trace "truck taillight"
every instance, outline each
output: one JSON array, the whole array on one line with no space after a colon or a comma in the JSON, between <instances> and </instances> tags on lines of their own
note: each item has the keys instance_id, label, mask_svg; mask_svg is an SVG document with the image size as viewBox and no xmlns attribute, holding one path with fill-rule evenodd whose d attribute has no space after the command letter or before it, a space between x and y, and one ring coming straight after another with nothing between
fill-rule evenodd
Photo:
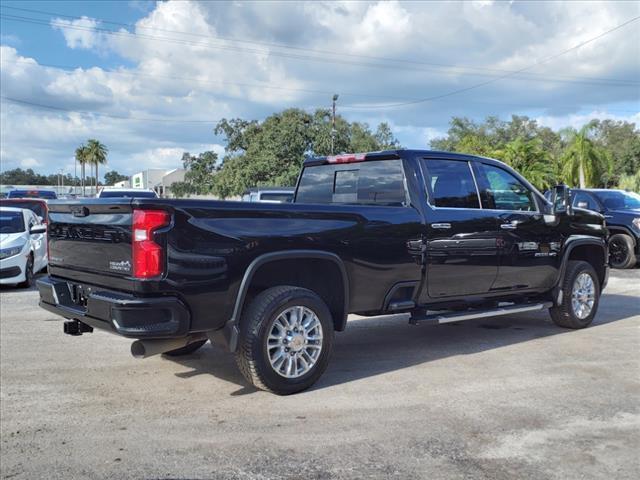
<instances>
[{"instance_id":1,"label":"truck taillight","mask_svg":"<svg viewBox=\"0 0 640 480\"><path fill-rule=\"evenodd\" d=\"M334 164L351 163L364 161L366 158L366 154L362 153L358 154L346 154L330 156L326 158L327 163Z\"/></svg>"},{"instance_id":2,"label":"truck taillight","mask_svg":"<svg viewBox=\"0 0 640 480\"><path fill-rule=\"evenodd\" d=\"M163 271L164 262L163 247L154 241L153 236L153 232L158 229L167 226L170 222L170 217L169 213L161 210L133 210L132 237L132 252L133 276L137 278L149 278L161 275Z\"/></svg>"}]
</instances>

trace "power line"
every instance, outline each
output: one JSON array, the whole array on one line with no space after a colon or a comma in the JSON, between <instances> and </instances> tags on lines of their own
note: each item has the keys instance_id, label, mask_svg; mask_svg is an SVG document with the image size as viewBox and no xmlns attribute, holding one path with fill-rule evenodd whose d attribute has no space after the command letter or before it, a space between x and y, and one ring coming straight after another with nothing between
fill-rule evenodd
<instances>
[{"instance_id":1,"label":"power line","mask_svg":"<svg viewBox=\"0 0 640 480\"><path fill-rule=\"evenodd\" d=\"M514 75L522 72L487 68L483 67L465 67L452 65L432 64L424 62L376 57L309 49L277 44L271 44L246 40L230 39L186 32L182 32L144 27L135 27L150 30L168 31L185 35L202 36L219 40L249 43L261 45L276 45L280 48L287 48L325 54L399 63L407 65L390 65L382 63L371 63L351 61L334 58L327 58L267 50L258 50L223 44L213 44L209 42L197 42L181 39L138 33L115 31L103 28L90 26L72 25L66 23L14 15L0 14L0 18L7 20L72 30L103 33L111 36L133 38L140 40L160 41L177 44L192 46L198 46L261 55L269 55L298 60L351 65L371 68L392 69L401 69L415 71L431 71L435 68L462 69L470 69L507 72ZM588 78L580 81L579 77L564 76L569 79L559 78L541 74L527 73L528 77L518 78L520 80L529 80L529 77L538 78L542 81L569 83L583 83L601 85L631 86L640 85L640 82L617 79ZM451 74L479 76L494 76L486 73L463 72L436 72L440 74ZM95 17L98 22L131 27L131 24L105 21ZM31 10L2 6L2 8L31 11ZM59 15L77 20L82 18L66 15ZM570 80L577 77L579 80ZM49 14L56 14L51 12L45 12Z\"/></svg>"},{"instance_id":2,"label":"power line","mask_svg":"<svg viewBox=\"0 0 640 480\"><path fill-rule=\"evenodd\" d=\"M598 35L551 56L546 57L516 71L490 79L490 80L452 91L442 94L418 100L394 104L362 106L344 106L341 108L369 109L388 108L393 108L427 102L448 97L462 93L485 86L528 70L557 58L582 47L622 28L640 19L639 15Z\"/></svg>"},{"instance_id":3,"label":"power line","mask_svg":"<svg viewBox=\"0 0 640 480\"><path fill-rule=\"evenodd\" d=\"M23 100L2 95L0 95L0 99L18 104L39 108L70 113L77 113L87 115L91 115L107 117L113 119L142 121L149 122L172 123L186 123L209 124L215 124L221 120L188 120L184 119L158 118L147 118L131 116L122 116L99 112L69 109L40 103Z\"/></svg>"}]
</instances>

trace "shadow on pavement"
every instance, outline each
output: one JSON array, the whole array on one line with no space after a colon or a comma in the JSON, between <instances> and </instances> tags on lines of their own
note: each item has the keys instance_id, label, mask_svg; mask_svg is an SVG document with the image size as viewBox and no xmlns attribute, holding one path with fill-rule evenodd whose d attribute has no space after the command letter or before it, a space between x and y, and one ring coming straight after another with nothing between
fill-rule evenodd
<instances>
[{"instance_id":1,"label":"shadow on pavement","mask_svg":"<svg viewBox=\"0 0 640 480\"><path fill-rule=\"evenodd\" d=\"M442 325L407 325L408 317L401 315L373 317L350 321L345 332L336 334L332 356L328 369L312 389L319 389L386 373L452 356L473 354L549 336L571 333L575 331L554 326L546 312L501 317L495 317ZM171 359L192 370L176 374L183 379L197 375L210 374L243 387L232 395L252 393L256 390L248 385L236 367L233 355L218 346L207 345L195 354L184 357ZM613 294L602 297L598 314L590 329L640 314L640 301L637 297Z\"/></svg>"}]
</instances>

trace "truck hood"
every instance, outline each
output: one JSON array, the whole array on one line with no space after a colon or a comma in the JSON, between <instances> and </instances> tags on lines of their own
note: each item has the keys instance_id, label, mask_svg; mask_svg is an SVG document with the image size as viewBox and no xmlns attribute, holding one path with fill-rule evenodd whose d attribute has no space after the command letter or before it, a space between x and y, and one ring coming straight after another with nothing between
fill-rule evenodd
<instances>
[{"instance_id":1,"label":"truck hood","mask_svg":"<svg viewBox=\"0 0 640 480\"><path fill-rule=\"evenodd\" d=\"M627 215L634 218L640 216L640 209L625 209L623 210L610 210L605 213L609 214L613 214L616 215L627 216Z\"/></svg>"}]
</instances>

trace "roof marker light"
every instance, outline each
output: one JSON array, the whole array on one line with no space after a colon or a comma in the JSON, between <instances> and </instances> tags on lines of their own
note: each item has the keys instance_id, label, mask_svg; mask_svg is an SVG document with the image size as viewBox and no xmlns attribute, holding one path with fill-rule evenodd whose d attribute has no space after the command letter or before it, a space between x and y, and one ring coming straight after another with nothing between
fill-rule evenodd
<instances>
[{"instance_id":1,"label":"roof marker light","mask_svg":"<svg viewBox=\"0 0 640 480\"><path fill-rule=\"evenodd\" d=\"M339 164L359 162L363 161L367 158L365 153L358 153L356 154L344 154L340 155L328 156L326 158L327 163L334 164Z\"/></svg>"}]
</instances>

